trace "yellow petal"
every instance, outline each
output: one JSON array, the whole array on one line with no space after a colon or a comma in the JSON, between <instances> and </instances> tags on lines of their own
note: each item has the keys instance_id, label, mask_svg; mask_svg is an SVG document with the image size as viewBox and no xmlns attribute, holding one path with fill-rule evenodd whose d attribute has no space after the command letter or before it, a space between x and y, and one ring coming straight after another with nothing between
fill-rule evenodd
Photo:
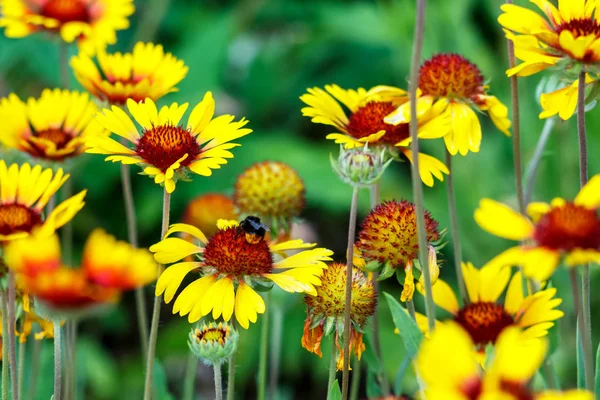
<instances>
[{"instance_id":1,"label":"yellow petal","mask_svg":"<svg viewBox=\"0 0 600 400\"><path fill-rule=\"evenodd\" d=\"M204 96L203 100L197 105L193 109L188 120L187 129L190 129L193 134L197 134L203 131L211 120L214 114L215 108L215 102L213 98L212 94L209 90Z\"/></svg>"},{"instance_id":2,"label":"yellow petal","mask_svg":"<svg viewBox=\"0 0 600 400\"><path fill-rule=\"evenodd\" d=\"M560 252L542 247L538 247L529 249L524 253L524 257L522 261L523 268L523 272L526 277L534 279L538 281L543 281L548 280L558 265L560 260Z\"/></svg>"},{"instance_id":3,"label":"yellow petal","mask_svg":"<svg viewBox=\"0 0 600 400\"><path fill-rule=\"evenodd\" d=\"M200 307L202 315L206 315L212 311L212 318L216 319L222 316L225 321L229 321L233 313L234 308L235 296L233 283L231 278L227 277L223 277L215 283L207 290Z\"/></svg>"},{"instance_id":4,"label":"yellow petal","mask_svg":"<svg viewBox=\"0 0 600 400\"><path fill-rule=\"evenodd\" d=\"M585 207L589 209L597 209L600 205L600 174L599 174L592 177L586 185L581 189L579 193L575 198L574 203L577 205Z\"/></svg>"},{"instance_id":5,"label":"yellow petal","mask_svg":"<svg viewBox=\"0 0 600 400\"><path fill-rule=\"evenodd\" d=\"M474 218L481 228L495 235L506 239L517 240L521 241L530 238L534 230L534 226L527 218L516 212L507 206L490 199L481 199L479 208L475 211Z\"/></svg>"},{"instance_id":6,"label":"yellow petal","mask_svg":"<svg viewBox=\"0 0 600 400\"><path fill-rule=\"evenodd\" d=\"M533 221L535 224L547 213L551 210L551 206L549 204L541 202L532 202L527 205L527 213Z\"/></svg>"},{"instance_id":7,"label":"yellow petal","mask_svg":"<svg viewBox=\"0 0 600 400\"><path fill-rule=\"evenodd\" d=\"M183 263L174 264L164 270L161 274L156 284L155 295L160 296L165 292L164 299L167 304L171 301L186 275L194 269L199 267L202 265L197 262L181 262Z\"/></svg>"},{"instance_id":8,"label":"yellow petal","mask_svg":"<svg viewBox=\"0 0 600 400\"><path fill-rule=\"evenodd\" d=\"M240 281L236 294L235 303L235 313L236 319L240 325L245 329L249 329L249 322L255 323L257 320L257 314L261 314L265 312L266 307L264 301L261 296L254 291L251 287L242 281Z\"/></svg>"}]
</instances>

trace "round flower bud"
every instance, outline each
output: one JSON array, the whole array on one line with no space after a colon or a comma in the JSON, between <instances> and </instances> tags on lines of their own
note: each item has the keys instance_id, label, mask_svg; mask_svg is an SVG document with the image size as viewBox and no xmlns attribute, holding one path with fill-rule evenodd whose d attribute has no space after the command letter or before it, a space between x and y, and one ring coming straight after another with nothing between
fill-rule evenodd
<instances>
[{"instance_id":1,"label":"round flower bud","mask_svg":"<svg viewBox=\"0 0 600 400\"><path fill-rule=\"evenodd\" d=\"M238 334L232 326L226 322L210 322L207 326L204 322L200 328L191 329L189 336L188 345L193 354L208 365L221 365L231 357L235 352L237 348Z\"/></svg>"},{"instance_id":2,"label":"round flower bud","mask_svg":"<svg viewBox=\"0 0 600 400\"><path fill-rule=\"evenodd\" d=\"M385 170L393 159L386 154L386 150L382 148L376 149L369 149L368 145L359 148L345 149L342 145L340 148L340 153L336 162L331 155L330 160L332 168L344 183L354 186L365 187L370 186L377 182Z\"/></svg>"}]
</instances>

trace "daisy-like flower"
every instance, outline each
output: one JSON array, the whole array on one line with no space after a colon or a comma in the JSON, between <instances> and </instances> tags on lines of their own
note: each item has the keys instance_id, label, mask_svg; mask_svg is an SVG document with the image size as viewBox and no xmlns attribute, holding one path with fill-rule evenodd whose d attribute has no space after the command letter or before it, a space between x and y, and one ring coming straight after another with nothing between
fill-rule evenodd
<instances>
[{"instance_id":1,"label":"daisy-like flower","mask_svg":"<svg viewBox=\"0 0 600 400\"><path fill-rule=\"evenodd\" d=\"M183 223L198 227L208 238L218 231L217 223L219 219L229 220L233 220L237 219L233 201L231 197L222 194L214 193L208 193L195 198L188 203L183 215Z\"/></svg>"},{"instance_id":2,"label":"daisy-like flower","mask_svg":"<svg viewBox=\"0 0 600 400\"><path fill-rule=\"evenodd\" d=\"M98 99L116 105L124 105L129 98L137 102L150 98L155 101L168 93L176 91L175 87L187 74L188 70L183 61L179 60L170 53L165 53L162 46L149 43L138 42L134 47L132 53L121 53L107 54L104 50L97 53L97 65L88 54L82 53L72 58L70 63L73 69L75 76L82 86Z\"/></svg>"},{"instance_id":3,"label":"daisy-like flower","mask_svg":"<svg viewBox=\"0 0 600 400\"><path fill-rule=\"evenodd\" d=\"M296 171L288 165L282 162L266 161L254 164L242 172L235 182L233 199L236 210L242 217L253 215L260 217L263 221L277 233L281 230L287 233L291 228L292 219L300 216L305 204L305 187L303 182Z\"/></svg>"},{"instance_id":4,"label":"daisy-like flower","mask_svg":"<svg viewBox=\"0 0 600 400\"><path fill-rule=\"evenodd\" d=\"M543 339L531 339L515 328L509 328L499 336L493 359L484 373L478 362L478 354L469 334L455 322L438 327L430 339L424 339L416 359L416 371L424 387L424 398L428 400L474 400L497 399L532 400L594 400L594 394L581 390L533 392L529 384L536 372L543 362L548 348L548 342Z\"/></svg>"},{"instance_id":5,"label":"daisy-like flower","mask_svg":"<svg viewBox=\"0 0 600 400\"><path fill-rule=\"evenodd\" d=\"M336 85L326 85L325 90L316 87L308 90L307 94L302 95L300 99L309 106L301 109L303 115L312 118L312 122L333 126L338 132L327 135L327 139L334 140L348 148L362 147L368 143L370 147L377 146L384 146L393 154L401 151L412 163L413 155L409 147L410 141L409 127L408 123L394 125L384 122L384 118L402 104L408 104L408 94L403 90L395 87L379 86L373 88L368 91L362 88L345 90ZM419 113L419 138L430 139L443 137L448 131L448 115L440 112L439 107L431 107L425 112ZM449 174L448 170L444 163L429 155L419 153L420 177L427 186L433 186L434 181L433 176L443 182L443 174ZM348 111L344 111L343 104Z\"/></svg>"},{"instance_id":6,"label":"daisy-like flower","mask_svg":"<svg viewBox=\"0 0 600 400\"><path fill-rule=\"evenodd\" d=\"M0 27L5 27L4 34L10 38L18 38L25 37L33 33L43 31L53 33L58 33L65 42L70 43L76 40L81 50L90 53L103 48L107 45L117 43L116 31L129 28L128 17L133 14L135 8L132 0L1 0L0 5Z\"/></svg>"},{"instance_id":7,"label":"daisy-like flower","mask_svg":"<svg viewBox=\"0 0 600 400\"><path fill-rule=\"evenodd\" d=\"M507 107L494 96L488 94L483 76L477 66L462 56L457 54L445 53L436 55L424 62L419 71L419 91L420 95L417 100L417 114L426 113L432 109L449 113L450 117L445 120L448 124L444 138L447 150L453 155L459 153L464 156L470 151L479 152L482 138L481 126L476 111L487 113L497 128L506 135L510 136L510 123ZM406 103L401 105L384 120L388 123L405 125L410 121L410 104Z\"/></svg>"},{"instance_id":8,"label":"daisy-like flower","mask_svg":"<svg viewBox=\"0 0 600 400\"><path fill-rule=\"evenodd\" d=\"M468 333L483 359L485 351L485 347L489 344L495 344L502 332L511 327L520 327L526 337L535 338L546 336L555 321L565 314L557 308L562 303L562 299L556 297L556 288L545 289L527 297L523 297L523 285L520 271L511 276L511 268L499 268L492 266L485 266L479 270L470 263L462 263L462 269L469 300L461 307L458 299L449 284L440 279L433 288L433 299L437 305L452 314L452 320L460 325ZM418 313L419 327L427 333L427 317ZM506 291L503 305L498 302L499 298Z\"/></svg>"},{"instance_id":9,"label":"daisy-like flower","mask_svg":"<svg viewBox=\"0 0 600 400\"><path fill-rule=\"evenodd\" d=\"M76 156L83 152L86 138L93 134L101 133L93 120L98 109L87 93L57 89L45 89L39 99L31 98L25 103L14 93L0 100L0 119L4 121L0 130L0 141L6 148L13 148L27 153L36 159L51 161L62 161Z\"/></svg>"},{"instance_id":10,"label":"daisy-like flower","mask_svg":"<svg viewBox=\"0 0 600 400\"><path fill-rule=\"evenodd\" d=\"M305 243L300 240L292 240L271 245L263 238L266 232L256 217L249 217L239 224L234 221L220 221L218 231L209 239L198 228L184 224L173 224L162 241L150 247L156 261L162 264L174 264L167 268L159 277L156 288L156 296L164 295L165 303L171 303L185 276L192 271L199 273L200 277L187 286L178 296L173 306L173 313L178 313L182 316L187 315L190 323L196 322L203 316L212 312L213 320L221 317L228 322L234 313L237 321L246 330L251 322L256 322L258 314L265 313L265 304L262 298L253 288L268 288L274 283L284 290L290 292L316 293L315 286L320 285L320 277L326 267L325 261L330 261L331 251L324 248L314 248L315 244ZM197 241L198 245L170 235L178 232L190 233ZM199 259L194 262L177 262L191 255L197 255ZM287 256L286 251L303 250L291 256Z\"/></svg>"},{"instance_id":11,"label":"daisy-like flower","mask_svg":"<svg viewBox=\"0 0 600 400\"><path fill-rule=\"evenodd\" d=\"M596 175L584 186L572 202L557 197L549 204L540 202L530 203L527 210L529 218L514 211L507 206L489 199L482 199L479 207L475 212L475 220L485 230L497 236L510 240L525 241L525 244L510 248L499 255L489 263L501 266L512 265L522 265L525 276L541 281L549 279L563 257L567 266L571 267L591 262L600 263L600 219L597 211L600 206L600 175Z\"/></svg>"},{"instance_id":12,"label":"daisy-like flower","mask_svg":"<svg viewBox=\"0 0 600 400\"><path fill-rule=\"evenodd\" d=\"M243 128L248 122L245 118L234 123L234 116L224 115L213 118L215 105L211 92L207 92L202 101L191 111L186 128L179 123L188 106L187 102L181 106L174 102L171 106L164 106L158 111L154 102L148 98L143 102L137 103L131 99L126 102L129 112L142 128L141 135L129 116L117 106L112 106L112 110L105 109L97 117L97 121L108 130L130 142L134 147L130 148L107 136L97 135L90 138L87 142L88 148L86 152L96 154L108 154L106 161L119 162L126 164L139 164L143 169L143 173L154 178L155 183L163 185L169 194L175 190L177 180L186 177L189 172L203 176L210 176L213 169L218 169L234 155L228 150L241 145L230 142L252 132L252 130Z\"/></svg>"},{"instance_id":13,"label":"daisy-like flower","mask_svg":"<svg viewBox=\"0 0 600 400\"><path fill-rule=\"evenodd\" d=\"M43 216L43 210L52 196L58 191L70 175L64 174L61 168L54 174L51 168L42 170L40 165L31 166L26 163L22 165L13 164L8 167L4 161L0 159L0 243L29 236L34 229L40 229L46 233L51 233L71 220L74 216L84 205L85 190L60 203L47 215Z\"/></svg>"},{"instance_id":14,"label":"daisy-like flower","mask_svg":"<svg viewBox=\"0 0 600 400\"><path fill-rule=\"evenodd\" d=\"M400 274L404 270L404 289L400 300L405 301L412 299L415 288L414 268L418 259L419 250L416 223L415 205L405 200L401 201L392 200L377 205L362 222L356 246L361 258L368 264L375 265L377 269L381 269L380 279L388 278L395 273ZM439 269L435 255L441 235L438 231L438 222L431 217L430 213L425 211L425 224L430 255L429 266L433 285L439 276Z\"/></svg>"},{"instance_id":15,"label":"daisy-like flower","mask_svg":"<svg viewBox=\"0 0 600 400\"><path fill-rule=\"evenodd\" d=\"M338 371L343 368L343 351L340 344L342 340L344 324L345 293L346 281L346 265L339 263L332 263L324 272L321 278L321 285L316 288L316 295L308 295L304 297L307 308L307 316L304 326L304 333L302 339L302 347L322 358L321 342L324 335L328 336L334 334L333 340L335 340L338 351L337 366ZM353 267L351 316L350 348L359 360L365 348L363 341L363 329L366 325L368 318L374 315L377 301L375 289L371 281L358 268Z\"/></svg>"}]
</instances>

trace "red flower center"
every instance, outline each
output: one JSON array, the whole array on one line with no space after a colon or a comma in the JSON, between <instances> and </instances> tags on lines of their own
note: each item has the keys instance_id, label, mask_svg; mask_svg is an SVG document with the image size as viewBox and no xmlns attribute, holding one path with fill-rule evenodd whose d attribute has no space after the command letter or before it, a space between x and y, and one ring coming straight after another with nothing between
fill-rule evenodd
<instances>
[{"instance_id":1,"label":"red flower center","mask_svg":"<svg viewBox=\"0 0 600 400\"><path fill-rule=\"evenodd\" d=\"M213 267L220 273L238 276L271 273L273 268L273 262L271 253L268 244L265 240L261 240L256 243L251 243L247 240L245 231L240 227L232 227L219 231L212 236L208 242L204 250L204 264Z\"/></svg>"},{"instance_id":2,"label":"red flower center","mask_svg":"<svg viewBox=\"0 0 600 400\"><path fill-rule=\"evenodd\" d=\"M387 133L378 141L380 142L394 145L403 140L409 137L409 128L408 124L400 124L396 126L384 122L384 118L391 113L397 108L392 102L382 102L372 101L360 107L350 116L347 128L349 134L355 138L360 139L383 130Z\"/></svg>"},{"instance_id":3,"label":"red flower center","mask_svg":"<svg viewBox=\"0 0 600 400\"><path fill-rule=\"evenodd\" d=\"M511 381L503 379L500 382L500 391L504 393L509 394L516 400L534 400L535 397L527 385L520 382Z\"/></svg>"},{"instance_id":4,"label":"red flower center","mask_svg":"<svg viewBox=\"0 0 600 400\"><path fill-rule=\"evenodd\" d=\"M160 125L145 131L136 146L135 152L147 163L159 169L164 172L179 159L187 154L187 158L180 163L184 166L189 166L200 153L201 149L195 138L189 130L184 129L180 126Z\"/></svg>"},{"instance_id":5,"label":"red flower center","mask_svg":"<svg viewBox=\"0 0 600 400\"><path fill-rule=\"evenodd\" d=\"M196 339L199 343L204 340L210 342L220 342L221 344L227 339L228 333L223 327L215 326L211 326L213 327L208 327L202 330L198 329L195 331Z\"/></svg>"},{"instance_id":6,"label":"red flower center","mask_svg":"<svg viewBox=\"0 0 600 400\"><path fill-rule=\"evenodd\" d=\"M84 1L80 0L50 0L43 5L40 11L40 14L46 17L58 20L62 24L76 21L89 23L91 19L89 11Z\"/></svg>"},{"instance_id":7,"label":"red flower center","mask_svg":"<svg viewBox=\"0 0 600 400\"><path fill-rule=\"evenodd\" d=\"M591 210L571 203L567 203L561 206L553 208L539 220L535 227L534 236L535 241L541 246L557 250L570 251L577 248L582 249L589 249L600 250L600 220L595 210Z\"/></svg>"},{"instance_id":8,"label":"red flower center","mask_svg":"<svg viewBox=\"0 0 600 400\"><path fill-rule=\"evenodd\" d=\"M453 97L465 99L469 98L475 99L480 95L484 95L483 84L483 77L477 66L461 56L456 54L447 53L435 55L421 66L419 76L419 87L424 95L429 95L443 97Z\"/></svg>"},{"instance_id":9,"label":"red flower center","mask_svg":"<svg viewBox=\"0 0 600 400\"><path fill-rule=\"evenodd\" d=\"M68 142L72 140L72 136L61 129L49 128L50 129L43 130L36 133L36 137L50 141L55 144L57 149L64 148Z\"/></svg>"},{"instance_id":10,"label":"red flower center","mask_svg":"<svg viewBox=\"0 0 600 400\"><path fill-rule=\"evenodd\" d=\"M0 205L0 234L7 235L18 232L31 232L34 226L41 224L41 215L28 207L15 203L13 204L6 204Z\"/></svg>"},{"instance_id":11,"label":"red flower center","mask_svg":"<svg viewBox=\"0 0 600 400\"><path fill-rule=\"evenodd\" d=\"M503 307L492 302L473 302L462 308L454 318L470 335L475 344L483 347L489 343L494 343L502 331L514 323L513 317L506 312Z\"/></svg>"},{"instance_id":12,"label":"red flower center","mask_svg":"<svg viewBox=\"0 0 600 400\"><path fill-rule=\"evenodd\" d=\"M482 393L483 386L480 378L476 376L466 380L461 386L461 392L465 395L467 399L472 400L477 400Z\"/></svg>"},{"instance_id":13,"label":"red flower center","mask_svg":"<svg viewBox=\"0 0 600 400\"><path fill-rule=\"evenodd\" d=\"M600 36L600 26L595 19L587 18L582 18L578 19L574 19L564 22L556 27L556 33L559 34L565 30L570 31L576 39L577 38L582 36L593 35Z\"/></svg>"}]
</instances>

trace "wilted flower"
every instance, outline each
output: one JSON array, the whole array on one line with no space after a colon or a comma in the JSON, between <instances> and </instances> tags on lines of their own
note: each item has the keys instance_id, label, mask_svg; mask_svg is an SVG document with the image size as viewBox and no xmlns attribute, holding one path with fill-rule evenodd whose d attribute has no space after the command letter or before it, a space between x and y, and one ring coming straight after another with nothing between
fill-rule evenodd
<instances>
[{"instance_id":1,"label":"wilted flower","mask_svg":"<svg viewBox=\"0 0 600 400\"><path fill-rule=\"evenodd\" d=\"M228 322L211 322L207 325L203 322L201 328L192 329L189 335L188 345L193 354L195 355L206 364L219 366L228 360L237 351L238 333Z\"/></svg>"},{"instance_id":2,"label":"wilted flower","mask_svg":"<svg viewBox=\"0 0 600 400\"><path fill-rule=\"evenodd\" d=\"M347 149L340 145L340 152L337 161L330 156L331 166L341 180L350 185L361 187L367 187L377 182L380 178L385 170L394 159L386 155L387 152L385 148L377 149L370 149L367 145L362 147Z\"/></svg>"}]
</instances>

